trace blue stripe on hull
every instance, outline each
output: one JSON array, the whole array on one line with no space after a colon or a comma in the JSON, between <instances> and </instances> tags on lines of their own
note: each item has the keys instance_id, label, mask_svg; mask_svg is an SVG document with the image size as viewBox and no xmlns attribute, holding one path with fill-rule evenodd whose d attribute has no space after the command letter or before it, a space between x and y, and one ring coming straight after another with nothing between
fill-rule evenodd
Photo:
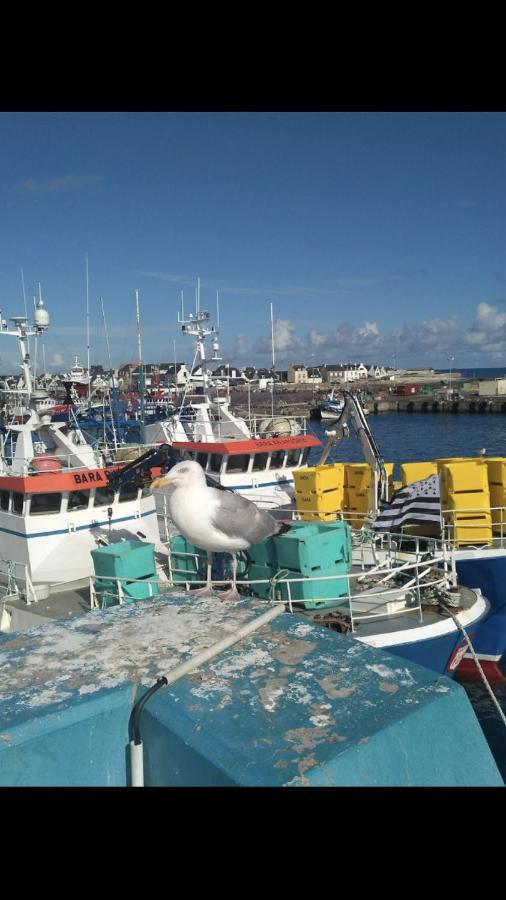
<instances>
[{"instance_id":1,"label":"blue stripe on hull","mask_svg":"<svg viewBox=\"0 0 506 900\"><path fill-rule=\"evenodd\" d=\"M19 537L26 539L51 536L70 533L68 527L52 531L29 533L18 532L7 528L0 527L0 533L4 533ZM99 521L79 526L72 530L72 533L85 530L91 530L98 527L109 526L109 519L103 521ZM111 520L111 525L136 519L139 517L131 515ZM141 513L140 518L156 514L156 509Z\"/></svg>"}]
</instances>

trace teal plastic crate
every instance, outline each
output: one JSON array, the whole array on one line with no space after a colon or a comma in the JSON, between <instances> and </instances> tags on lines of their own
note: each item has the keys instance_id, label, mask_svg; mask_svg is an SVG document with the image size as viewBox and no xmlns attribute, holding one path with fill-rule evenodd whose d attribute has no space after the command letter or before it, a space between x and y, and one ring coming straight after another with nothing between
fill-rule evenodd
<instances>
[{"instance_id":1,"label":"teal plastic crate","mask_svg":"<svg viewBox=\"0 0 506 900\"><path fill-rule=\"evenodd\" d=\"M351 564L351 531L348 523L340 521L329 523L294 523L290 531L248 548L248 554L255 564L266 565L278 568L287 568L299 571L304 576L331 574L333 566L345 563L349 568Z\"/></svg>"},{"instance_id":2,"label":"teal plastic crate","mask_svg":"<svg viewBox=\"0 0 506 900\"><path fill-rule=\"evenodd\" d=\"M302 602L305 609L324 608L330 608L347 603L348 583L346 578L337 578L348 574L348 565L343 563L335 566L330 570L318 572L318 576L335 576L327 581L316 581L308 579L306 575L303 581L290 583L290 597L289 590L286 580L301 577L301 572L284 568L277 570L270 567L254 564L250 566L247 575L248 580L252 581L270 579L279 573L284 575L276 581L274 599L288 602L290 598L294 602ZM251 585L251 589L255 595L264 599L271 599L270 587L269 583Z\"/></svg>"},{"instance_id":3,"label":"teal plastic crate","mask_svg":"<svg viewBox=\"0 0 506 900\"><path fill-rule=\"evenodd\" d=\"M103 577L129 579L139 579L156 575L156 566L154 552L154 544L133 540L127 540L101 547L91 551L96 576Z\"/></svg>"},{"instance_id":4,"label":"teal plastic crate","mask_svg":"<svg viewBox=\"0 0 506 900\"><path fill-rule=\"evenodd\" d=\"M179 534L170 539L169 544L171 559L172 582L179 583L201 581L205 581L207 577L207 557L205 551L196 547ZM213 553L212 578L216 580L224 580L231 577L231 556L227 553ZM246 565L245 561L239 554L238 558L237 577L242 578L245 571Z\"/></svg>"},{"instance_id":5,"label":"teal plastic crate","mask_svg":"<svg viewBox=\"0 0 506 900\"><path fill-rule=\"evenodd\" d=\"M205 551L197 548L188 541L182 535L176 535L169 540L169 548L171 560L171 576L174 583L192 582L206 579L206 567L207 563Z\"/></svg>"},{"instance_id":6,"label":"teal plastic crate","mask_svg":"<svg viewBox=\"0 0 506 900\"><path fill-rule=\"evenodd\" d=\"M156 575L151 577L146 578L141 581L129 582L121 582L124 603L131 603L137 600L153 598L159 595L159 577ZM117 583L114 580L98 578L95 581L95 588L100 606L106 608L119 604L119 599Z\"/></svg>"}]
</instances>

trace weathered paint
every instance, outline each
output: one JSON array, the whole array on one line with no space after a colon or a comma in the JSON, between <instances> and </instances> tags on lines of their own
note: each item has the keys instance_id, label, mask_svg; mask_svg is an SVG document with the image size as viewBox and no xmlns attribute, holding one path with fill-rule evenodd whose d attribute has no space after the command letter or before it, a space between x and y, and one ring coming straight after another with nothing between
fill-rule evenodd
<instances>
[{"instance_id":1,"label":"weathered paint","mask_svg":"<svg viewBox=\"0 0 506 900\"><path fill-rule=\"evenodd\" d=\"M192 673L154 695L144 709L142 721L147 785L243 785L252 786L315 785L502 785L502 781L463 688L448 679L287 613ZM0 742L0 784L127 784L125 749L128 743L127 720L135 698L159 677L265 611L265 603L243 600L235 604L177 594L168 597L59 622L21 634L6 635L1 643Z\"/></svg>"}]
</instances>

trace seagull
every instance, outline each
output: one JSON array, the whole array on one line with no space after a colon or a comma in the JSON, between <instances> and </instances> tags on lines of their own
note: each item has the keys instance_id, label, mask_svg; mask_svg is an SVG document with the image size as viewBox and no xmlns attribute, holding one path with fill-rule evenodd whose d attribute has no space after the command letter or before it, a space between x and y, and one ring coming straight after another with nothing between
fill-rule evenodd
<instances>
[{"instance_id":1,"label":"seagull","mask_svg":"<svg viewBox=\"0 0 506 900\"><path fill-rule=\"evenodd\" d=\"M486 454L486 448L482 448L477 450L477 454L482 457Z\"/></svg>"},{"instance_id":2,"label":"seagull","mask_svg":"<svg viewBox=\"0 0 506 900\"><path fill-rule=\"evenodd\" d=\"M277 534L281 534L289 530L290 525L277 521L267 512L258 508L255 504L235 492L208 487L203 469L196 461L186 460L175 465L166 475L154 480L151 486L153 490L167 486L167 503L170 516L182 535L195 546L207 551L207 580L204 588L192 591L193 596L217 596L211 585L212 552L229 552L232 557L232 588L218 596L223 600L233 601L240 599L236 586L237 570L236 553Z\"/></svg>"}]
</instances>

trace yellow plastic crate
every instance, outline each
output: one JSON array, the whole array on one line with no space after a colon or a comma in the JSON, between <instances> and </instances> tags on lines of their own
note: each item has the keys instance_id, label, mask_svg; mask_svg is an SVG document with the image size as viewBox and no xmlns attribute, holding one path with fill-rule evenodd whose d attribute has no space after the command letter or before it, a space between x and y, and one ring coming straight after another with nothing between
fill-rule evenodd
<instances>
[{"instance_id":1,"label":"yellow plastic crate","mask_svg":"<svg viewBox=\"0 0 506 900\"><path fill-rule=\"evenodd\" d=\"M466 493L483 494L486 498L486 503L479 503L480 507L485 505L490 507L489 498L488 469L486 463L479 459L443 464L440 469L441 487L441 494L443 499L450 499L456 495Z\"/></svg>"},{"instance_id":2,"label":"yellow plastic crate","mask_svg":"<svg viewBox=\"0 0 506 900\"><path fill-rule=\"evenodd\" d=\"M310 491L316 491L320 492L339 489L343 487L344 481L344 463L334 463L325 465L309 467L293 471L295 488L296 491L306 493Z\"/></svg>"},{"instance_id":3,"label":"yellow plastic crate","mask_svg":"<svg viewBox=\"0 0 506 900\"><path fill-rule=\"evenodd\" d=\"M492 518L489 512L482 515L466 516L462 514L452 517L447 514L444 515L445 526L445 533L449 535L452 540L458 546L469 544L486 544L491 543L493 538L492 525Z\"/></svg>"},{"instance_id":4,"label":"yellow plastic crate","mask_svg":"<svg viewBox=\"0 0 506 900\"><path fill-rule=\"evenodd\" d=\"M487 458L482 461L487 465L490 497L490 504L492 516L493 528L496 533L502 533L506 535L506 459L502 457Z\"/></svg>"},{"instance_id":5,"label":"yellow plastic crate","mask_svg":"<svg viewBox=\"0 0 506 900\"><path fill-rule=\"evenodd\" d=\"M343 505L343 489L339 489L320 492L311 492L303 493L299 491L295 491L295 498L297 510L302 511L327 512L341 510Z\"/></svg>"},{"instance_id":6,"label":"yellow plastic crate","mask_svg":"<svg viewBox=\"0 0 506 900\"><path fill-rule=\"evenodd\" d=\"M437 462L412 462L410 463L401 464L400 468L402 485L403 486L428 478L432 475L437 474L438 471Z\"/></svg>"},{"instance_id":7,"label":"yellow plastic crate","mask_svg":"<svg viewBox=\"0 0 506 900\"><path fill-rule=\"evenodd\" d=\"M338 512L305 512L301 511L301 516L300 516L303 521L325 521L323 522L333 521L337 520L338 516Z\"/></svg>"}]
</instances>

